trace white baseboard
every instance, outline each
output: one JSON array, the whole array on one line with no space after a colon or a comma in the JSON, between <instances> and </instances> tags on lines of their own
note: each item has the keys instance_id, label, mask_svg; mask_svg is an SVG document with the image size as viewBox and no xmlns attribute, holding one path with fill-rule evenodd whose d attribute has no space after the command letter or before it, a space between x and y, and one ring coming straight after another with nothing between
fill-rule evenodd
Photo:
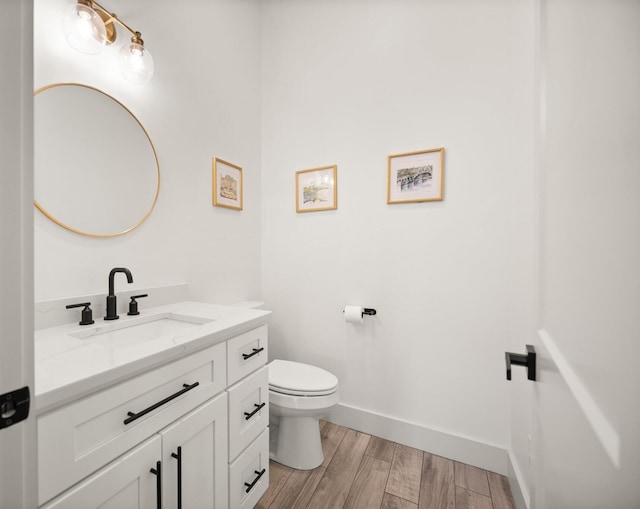
<instances>
[{"instance_id":1,"label":"white baseboard","mask_svg":"<svg viewBox=\"0 0 640 509\"><path fill-rule=\"evenodd\" d=\"M506 450L502 448L470 439L425 427L421 425L401 420L348 405L340 403L332 411L326 420L346 427L418 449L504 475L508 474L508 455Z\"/></svg>"}]
</instances>

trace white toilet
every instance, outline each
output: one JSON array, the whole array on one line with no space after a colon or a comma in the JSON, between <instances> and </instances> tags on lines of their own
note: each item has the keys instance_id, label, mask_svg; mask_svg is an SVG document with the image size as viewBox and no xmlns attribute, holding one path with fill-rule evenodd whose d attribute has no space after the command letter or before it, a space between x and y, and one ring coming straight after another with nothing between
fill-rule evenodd
<instances>
[{"instance_id":1,"label":"white toilet","mask_svg":"<svg viewBox=\"0 0 640 509\"><path fill-rule=\"evenodd\" d=\"M329 410L337 404L339 400L337 377L321 368L301 363L282 360L275 360L268 364L269 372L269 392L270 458L277 462L295 469L308 470L318 467L324 460L320 438L319 419L328 414Z\"/></svg>"}]
</instances>

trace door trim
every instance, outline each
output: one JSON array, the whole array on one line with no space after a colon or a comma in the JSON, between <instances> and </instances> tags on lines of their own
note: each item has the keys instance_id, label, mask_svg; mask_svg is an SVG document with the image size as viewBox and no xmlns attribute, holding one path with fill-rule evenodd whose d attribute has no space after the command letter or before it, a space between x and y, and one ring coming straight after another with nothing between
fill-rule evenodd
<instances>
[{"instance_id":1,"label":"door trim","mask_svg":"<svg viewBox=\"0 0 640 509\"><path fill-rule=\"evenodd\" d=\"M25 509L35 508L37 501L37 464L36 423L33 410L34 387L33 294L33 155L33 1L15 1L3 2L3 15L0 21L0 30L3 44L12 49L0 55L3 72L7 78L0 81L0 152L3 156L0 190L4 191L0 203L0 234L4 241L1 256L4 271L0 280L2 307L0 311L0 332L2 355L0 359L0 393L6 393L26 386L30 388L32 404L28 419L0 430L0 450L4 464L12 467L0 469L0 506Z\"/></svg>"}]
</instances>

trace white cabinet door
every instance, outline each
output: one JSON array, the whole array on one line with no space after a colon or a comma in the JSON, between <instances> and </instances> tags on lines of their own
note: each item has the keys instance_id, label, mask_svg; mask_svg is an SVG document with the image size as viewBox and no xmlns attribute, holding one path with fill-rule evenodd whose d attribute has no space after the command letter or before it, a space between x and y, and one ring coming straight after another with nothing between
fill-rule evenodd
<instances>
[{"instance_id":1,"label":"white cabinet door","mask_svg":"<svg viewBox=\"0 0 640 509\"><path fill-rule=\"evenodd\" d=\"M158 475L150 470L156 471L162 452L160 436L156 435L76 486L46 505L43 509L149 509L160 507L158 500Z\"/></svg>"},{"instance_id":2,"label":"white cabinet door","mask_svg":"<svg viewBox=\"0 0 640 509\"><path fill-rule=\"evenodd\" d=\"M227 431L227 394L223 393L192 411L161 432L162 440L163 474L163 507L171 509L176 508L193 508L224 509L228 508Z\"/></svg>"}]
</instances>

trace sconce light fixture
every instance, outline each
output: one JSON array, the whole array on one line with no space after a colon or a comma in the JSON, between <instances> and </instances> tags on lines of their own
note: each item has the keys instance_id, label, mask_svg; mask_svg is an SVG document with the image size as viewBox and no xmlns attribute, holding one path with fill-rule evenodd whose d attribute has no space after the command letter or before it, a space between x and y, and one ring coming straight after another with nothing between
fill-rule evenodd
<instances>
[{"instance_id":1,"label":"sconce light fixture","mask_svg":"<svg viewBox=\"0 0 640 509\"><path fill-rule=\"evenodd\" d=\"M82 53L89 54L99 54L105 46L113 44L117 36L115 22L131 33L131 43L123 45L120 54L120 60L123 78L137 84L145 84L151 79L154 69L153 59L149 51L145 48L141 33L132 29L113 13L109 13L106 9L93 0L77 0L77 3L68 10L63 17L63 29L67 40L71 47Z\"/></svg>"}]
</instances>

